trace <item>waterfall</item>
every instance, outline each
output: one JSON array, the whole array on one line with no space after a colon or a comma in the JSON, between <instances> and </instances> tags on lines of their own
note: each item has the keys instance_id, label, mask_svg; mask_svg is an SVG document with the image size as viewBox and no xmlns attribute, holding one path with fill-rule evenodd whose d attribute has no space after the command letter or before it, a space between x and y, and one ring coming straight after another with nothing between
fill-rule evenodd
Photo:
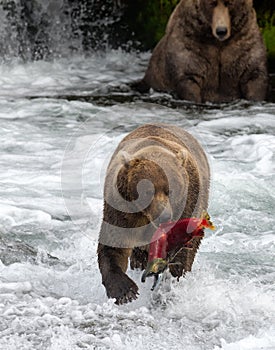
<instances>
[{"instance_id":1,"label":"waterfall","mask_svg":"<svg viewBox=\"0 0 275 350\"><path fill-rule=\"evenodd\" d=\"M33 60L67 56L75 52L81 53L118 44L119 35L114 36L114 27L119 23L123 7L120 1L109 0L0 0L0 58L6 60L16 57L26 60Z\"/></svg>"}]
</instances>

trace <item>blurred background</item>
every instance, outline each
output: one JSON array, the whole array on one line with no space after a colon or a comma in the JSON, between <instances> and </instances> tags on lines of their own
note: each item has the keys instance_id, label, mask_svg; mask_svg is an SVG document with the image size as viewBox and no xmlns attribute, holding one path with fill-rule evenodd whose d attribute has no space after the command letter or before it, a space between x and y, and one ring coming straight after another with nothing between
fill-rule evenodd
<instances>
[{"instance_id":1,"label":"blurred background","mask_svg":"<svg viewBox=\"0 0 275 350\"><path fill-rule=\"evenodd\" d=\"M142 50L148 50L153 48L163 35L167 21L178 0L139 0L133 1L123 0L9 0L1 0L0 5L0 24L1 28L0 40L1 56L19 56L25 59L38 59L61 55L69 51L83 51L87 52L100 49L121 47L127 50L134 48ZM257 12L258 20L267 48L270 66L275 70L275 2L268 0L254 0L254 5Z\"/></svg>"}]
</instances>

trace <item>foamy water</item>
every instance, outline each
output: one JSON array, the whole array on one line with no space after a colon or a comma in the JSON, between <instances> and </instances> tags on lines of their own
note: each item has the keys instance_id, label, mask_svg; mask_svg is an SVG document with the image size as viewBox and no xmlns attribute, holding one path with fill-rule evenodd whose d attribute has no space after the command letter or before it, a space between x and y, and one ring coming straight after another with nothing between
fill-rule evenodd
<instances>
[{"instance_id":1,"label":"foamy water","mask_svg":"<svg viewBox=\"0 0 275 350\"><path fill-rule=\"evenodd\" d=\"M173 109L153 102L168 96L152 93L147 102L140 98L131 98L132 102L106 105L93 103L83 99L72 99L72 96L114 95L119 89L121 96L132 96L126 83L141 77L149 55L126 54L118 50L85 58L81 57L51 62L13 63L0 66L0 106L1 132L0 155L0 313L0 349L129 349L246 350L275 349L274 226L274 196L275 104L249 104L241 102L216 108L210 106L197 108L183 105ZM137 126L151 121L169 123L184 127L199 139L208 155L212 173L211 201L209 211L217 228L215 232L207 232L191 273L179 281L167 278L156 292L150 292L152 281L141 284L141 271L128 271L140 288L140 298L133 303L119 307L106 297L97 265L96 249L98 232L102 215L102 191L106 168L112 153L121 139ZM59 259L54 261L47 253Z\"/></svg>"}]
</instances>

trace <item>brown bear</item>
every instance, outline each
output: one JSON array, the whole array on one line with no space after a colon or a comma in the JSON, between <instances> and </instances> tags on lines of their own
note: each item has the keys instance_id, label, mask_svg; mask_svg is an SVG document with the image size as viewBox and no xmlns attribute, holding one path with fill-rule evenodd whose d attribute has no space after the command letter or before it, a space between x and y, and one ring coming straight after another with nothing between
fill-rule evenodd
<instances>
[{"instance_id":1,"label":"brown bear","mask_svg":"<svg viewBox=\"0 0 275 350\"><path fill-rule=\"evenodd\" d=\"M206 156L201 146L195 138L179 127L162 124L148 124L138 128L125 137L118 146L111 159L107 171L104 190L104 210L103 219L100 231L98 249L98 261L103 283L108 297L115 298L118 305L137 298L138 287L126 274L128 263L128 258L131 257L131 268L145 268L147 263L149 243L159 224L170 220L176 221L182 218L195 217L200 217L203 211L207 209L209 186L209 168ZM175 277L180 277L186 271L190 271L192 266L195 255L200 243L201 237L195 237L192 242L192 246L187 249L178 246L171 256L175 257L170 266L170 272Z\"/></svg>"},{"instance_id":2,"label":"brown bear","mask_svg":"<svg viewBox=\"0 0 275 350\"><path fill-rule=\"evenodd\" d=\"M257 100L265 100L267 95L268 81L266 51L257 23L252 0L181 0L172 14L167 25L165 34L153 51L145 76L140 82L134 83L133 87L144 93L151 88L159 91L174 92L180 99L198 102L227 102L238 99Z\"/></svg>"}]
</instances>

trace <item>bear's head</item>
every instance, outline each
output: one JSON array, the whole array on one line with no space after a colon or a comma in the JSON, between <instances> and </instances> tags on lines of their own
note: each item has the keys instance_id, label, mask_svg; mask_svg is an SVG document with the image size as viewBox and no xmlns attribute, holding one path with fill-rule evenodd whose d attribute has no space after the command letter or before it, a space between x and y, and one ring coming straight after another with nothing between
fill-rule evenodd
<instances>
[{"instance_id":1,"label":"bear's head","mask_svg":"<svg viewBox=\"0 0 275 350\"><path fill-rule=\"evenodd\" d=\"M122 209L129 213L140 213L142 218L147 218L147 222L153 222L157 227L160 223L172 220L174 221L179 219L184 211L188 197L189 183L188 173L184 166L187 159L188 150L182 149L175 153L164 147L150 145L131 155L124 151L120 152L119 156L121 163L116 179L117 190L122 199L123 204Z\"/></svg>"},{"instance_id":2,"label":"bear's head","mask_svg":"<svg viewBox=\"0 0 275 350\"><path fill-rule=\"evenodd\" d=\"M252 0L199 0L200 6L200 12L207 21L211 28L212 34L215 38L221 42L227 40L231 35L241 31L250 17L250 14L253 10L253 4Z\"/></svg>"}]
</instances>

